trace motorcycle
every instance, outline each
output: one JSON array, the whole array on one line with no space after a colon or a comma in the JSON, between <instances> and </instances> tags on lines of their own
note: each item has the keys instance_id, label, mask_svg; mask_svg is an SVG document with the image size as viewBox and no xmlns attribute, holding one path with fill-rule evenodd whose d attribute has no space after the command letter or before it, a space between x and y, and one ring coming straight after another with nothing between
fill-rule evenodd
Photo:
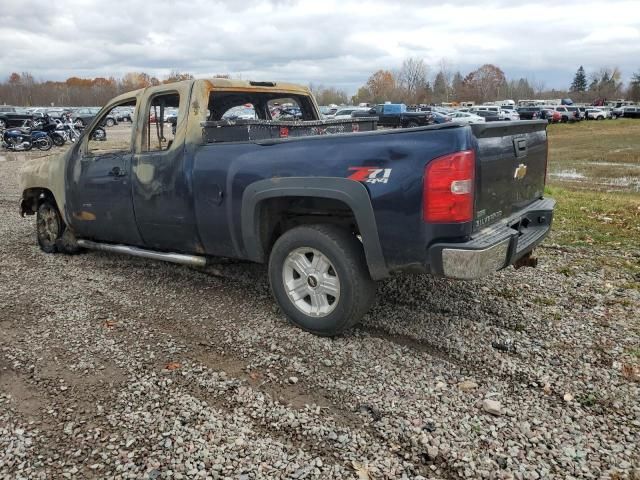
<instances>
[{"instance_id":1,"label":"motorcycle","mask_svg":"<svg viewBox=\"0 0 640 480\"><path fill-rule=\"evenodd\" d=\"M77 141L80 137L85 127L84 124L77 122L73 122L72 117L70 113L62 116L62 126L66 133L68 137L69 141L73 142ZM102 127L96 127L91 135L91 140L104 141L106 140L106 130Z\"/></svg>"},{"instance_id":2,"label":"motorcycle","mask_svg":"<svg viewBox=\"0 0 640 480\"><path fill-rule=\"evenodd\" d=\"M44 118L33 121L31 127L34 130L44 131L51 139L54 145L60 147L64 145L69 138L65 129L61 124L51 121L49 117L45 116Z\"/></svg>"},{"instance_id":3,"label":"motorcycle","mask_svg":"<svg viewBox=\"0 0 640 480\"><path fill-rule=\"evenodd\" d=\"M28 151L35 147L42 151L46 151L51 149L53 145L53 141L46 132L38 130L34 130L27 128L12 128L2 131L2 146L6 149L14 151Z\"/></svg>"}]
</instances>

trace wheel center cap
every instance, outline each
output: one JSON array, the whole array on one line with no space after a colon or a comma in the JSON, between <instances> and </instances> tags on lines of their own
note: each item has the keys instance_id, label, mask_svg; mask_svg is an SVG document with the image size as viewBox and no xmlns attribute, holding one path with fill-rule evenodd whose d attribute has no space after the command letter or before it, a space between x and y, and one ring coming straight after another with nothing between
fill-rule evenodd
<instances>
[{"instance_id":1,"label":"wheel center cap","mask_svg":"<svg viewBox=\"0 0 640 480\"><path fill-rule=\"evenodd\" d=\"M309 276L307 280L308 284L311 288L316 288L318 285L318 281L315 276L311 275L312 276Z\"/></svg>"}]
</instances>

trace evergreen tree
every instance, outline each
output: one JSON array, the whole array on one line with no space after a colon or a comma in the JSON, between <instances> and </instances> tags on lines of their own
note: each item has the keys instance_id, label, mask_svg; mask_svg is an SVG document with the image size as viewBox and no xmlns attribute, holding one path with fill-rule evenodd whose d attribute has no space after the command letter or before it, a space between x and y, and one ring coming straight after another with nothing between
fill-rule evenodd
<instances>
[{"instance_id":1,"label":"evergreen tree","mask_svg":"<svg viewBox=\"0 0 640 480\"><path fill-rule=\"evenodd\" d=\"M627 99L633 101L640 101L640 71L632 76L627 95Z\"/></svg>"},{"instance_id":2,"label":"evergreen tree","mask_svg":"<svg viewBox=\"0 0 640 480\"><path fill-rule=\"evenodd\" d=\"M575 75L569 91L576 92L585 92L587 88L587 80L584 68L580 66Z\"/></svg>"},{"instance_id":3,"label":"evergreen tree","mask_svg":"<svg viewBox=\"0 0 640 480\"><path fill-rule=\"evenodd\" d=\"M439 103L443 102L448 101L449 93L449 87L447 84L446 79L443 72L438 72L435 78L433 86L433 98L435 102Z\"/></svg>"}]
</instances>

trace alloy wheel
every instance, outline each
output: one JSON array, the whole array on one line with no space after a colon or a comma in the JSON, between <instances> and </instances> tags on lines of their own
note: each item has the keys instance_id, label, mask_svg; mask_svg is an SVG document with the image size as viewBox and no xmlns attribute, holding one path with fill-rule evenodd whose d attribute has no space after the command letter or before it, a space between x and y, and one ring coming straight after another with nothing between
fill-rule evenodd
<instances>
[{"instance_id":1,"label":"alloy wheel","mask_svg":"<svg viewBox=\"0 0 640 480\"><path fill-rule=\"evenodd\" d=\"M290 252L284 261L282 274L285 290L291 302L304 314L315 317L323 317L332 313L338 304L340 296L340 280L334 267L328 257L318 250L308 247L301 247Z\"/></svg>"}]
</instances>

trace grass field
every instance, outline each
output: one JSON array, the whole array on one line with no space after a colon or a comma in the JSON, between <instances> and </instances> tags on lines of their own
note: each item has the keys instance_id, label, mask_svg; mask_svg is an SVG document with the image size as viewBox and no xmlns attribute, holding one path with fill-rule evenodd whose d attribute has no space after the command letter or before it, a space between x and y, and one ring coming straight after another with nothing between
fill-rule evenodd
<instances>
[{"instance_id":1,"label":"grass field","mask_svg":"<svg viewBox=\"0 0 640 480\"><path fill-rule=\"evenodd\" d=\"M640 120L622 119L622 120L550 125L548 130L549 140L549 169L547 193L558 201L552 238L558 244L580 246L620 247L635 250L640 249Z\"/></svg>"},{"instance_id":2,"label":"grass field","mask_svg":"<svg viewBox=\"0 0 640 480\"><path fill-rule=\"evenodd\" d=\"M555 124L548 127L550 149L549 154L549 173L548 180L551 185L571 187L573 189L584 188L605 191L617 191L640 192L640 121L635 119L618 119L620 120L586 121L574 124Z\"/></svg>"}]
</instances>

